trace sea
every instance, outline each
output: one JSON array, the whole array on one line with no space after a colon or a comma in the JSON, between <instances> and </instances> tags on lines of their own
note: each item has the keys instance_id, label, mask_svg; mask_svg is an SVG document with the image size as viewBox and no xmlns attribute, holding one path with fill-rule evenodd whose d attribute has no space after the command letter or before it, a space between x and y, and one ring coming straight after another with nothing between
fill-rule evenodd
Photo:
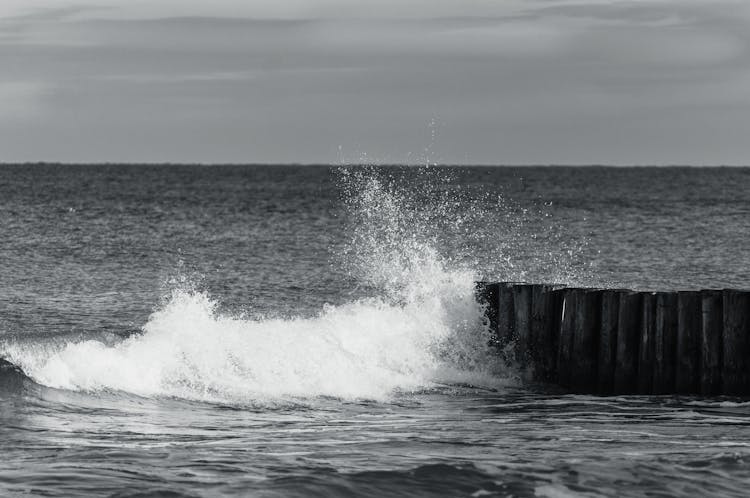
<instances>
[{"instance_id":1,"label":"sea","mask_svg":"<svg viewBox=\"0 0 750 498\"><path fill-rule=\"evenodd\" d=\"M81 165L27 164L0 167L0 496L222 497L448 496L452 497L747 496L750 489L750 399L679 396L580 396L528 381L519 366L505 364L493 347L482 305L475 300L475 281L486 280L659 290L750 287L750 168L656 167L484 167L332 165Z\"/></svg>"}]
</instances>

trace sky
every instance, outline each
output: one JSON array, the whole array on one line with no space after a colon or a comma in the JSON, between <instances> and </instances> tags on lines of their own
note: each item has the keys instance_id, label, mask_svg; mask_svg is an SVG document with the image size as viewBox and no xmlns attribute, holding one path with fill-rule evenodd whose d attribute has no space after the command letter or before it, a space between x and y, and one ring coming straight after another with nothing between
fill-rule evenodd
<instances>
[{"instance_id":1,"label":"sky","mask_svg":"<svg viewBox=\"0 0 750 498\"><path fill-rule=\"evenodd\" d=\"M71 162L310 163L589 164L637 164L750 165L750 2L746 0L243 0L1 0L0 5L0 162L52 161Z\"/></svg>"}]
</instances>

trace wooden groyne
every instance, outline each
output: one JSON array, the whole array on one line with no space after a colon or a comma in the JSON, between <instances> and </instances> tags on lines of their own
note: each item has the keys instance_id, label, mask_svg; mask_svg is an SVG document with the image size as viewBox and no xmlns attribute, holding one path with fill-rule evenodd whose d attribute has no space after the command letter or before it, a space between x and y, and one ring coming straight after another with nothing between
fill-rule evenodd
<instances>
[{"instance_id":1,"label":"wooden groyne","mask_svg":"<svg viewBox=\"0 0 750 498\"><path fill-rule=\"evenodd\" d=\"M524 368L534 380L556 384L572 392L603 395L626 394L655 394L750 395L750 291L734 290L712 290L665 292L638 292L629 290L572 288L558 285L478 282L477 287L478 300L486 304L487 316L493 335L493 343L508 362Z\"/></svg>"}]
</instances>

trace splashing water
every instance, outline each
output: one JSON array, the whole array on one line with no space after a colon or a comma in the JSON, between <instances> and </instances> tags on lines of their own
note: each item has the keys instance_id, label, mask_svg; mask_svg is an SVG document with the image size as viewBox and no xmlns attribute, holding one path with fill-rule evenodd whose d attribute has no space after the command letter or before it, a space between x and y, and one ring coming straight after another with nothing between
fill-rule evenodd
<instances>
[{"instance_id":1,"label":"splashing water","mask_svg":"<svg viewBox=\"0 0 750 498\"><path fill-rule=\"evenodd\" d=\"M435 248L442 246L439 234L465 231L466 219L456 214L461 201L433 181L436 173L416 171L425 189L404 191L394 180L363 168L341 172L342 197L351 218L351 239L341 254L352 275L372 289L372 295L338 306L328 305L313 318L271 319L248 319L218 312L218 305L210 296L184 284L174 291L166 304L152 315L140 333L114 345L95 340L66 343L63 347L24 344L6 348L5 355L39 383L56 388L91 391L114 390L145 396L166 396L211 401L265 404L325 396L347 399L385 399L395 392L428 389L442 383L469 383L495 387L508 382L501 374L487 345L490 338L481 307L474 299L475 274L466 256L470 248L455 250L446 258ZM424 202L429 195L439 202Z\"/></svg>"},{"instance_id":2,"label":"splashing water","mask_svg":"<svg viewBox=\"0 0 750 498\"><path fill-rule=\"evenodd\" d=\"M446 304L440 298L396 307L375 299L325 309L318 317L310 319L251 321L218 315L215 310L216 304L205 295L177 291L165 307L153 314L142 333L112 347L93 340L70 344L57 352L21 351L9 356L37 381L52 387L87 390L114 389L145 396L164 395L206 400L256 402L291 397L333 396L349 399L361 398L384 399L394 390L413 390L431 386L436 382L491 382L489 374L471 364L480 341L467 342L470 330L477 328L475 304L468 299ZM465 314L455 314L462 307Z\"/></svg>"},{"instance_id":3,"label":"splashing water","mask_svg":"<svg viewBox=\"0 0 750 498\"><path fill-rule=\"evenodd\" d=\"M448 276L459 279L555 282L581 286L592 280L591 273L585 262L588 250L587 238L570 238L564 228L542 207L532 209L520 206L483 184L461 183L457 170L426 166L417 168L341 168L339 185L351 220L352 236L344 251L343 263L349 268L353 277L374 287L381 294L400 296L405 290L422 287L428 292L440 278Z\"/></svg>"}]
</instances>

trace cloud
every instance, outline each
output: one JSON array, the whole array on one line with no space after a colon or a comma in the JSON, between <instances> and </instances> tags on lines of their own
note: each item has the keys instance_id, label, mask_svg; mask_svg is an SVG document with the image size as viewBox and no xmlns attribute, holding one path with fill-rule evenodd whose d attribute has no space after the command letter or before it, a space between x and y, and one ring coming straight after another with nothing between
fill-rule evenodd
<instances>
[{"instance_id":1,"label":"cloud","mask_svg":"<svg viewBox=\"0 0 750 498\"><path fill-rule=\"evenodd\" d=\"M359 10L332 11L341 2L322 2L314 12L306 8L252 3L256 18L195 16L207 6L189 3L175 10L185 18L128 18L146 5L101 11L68 9L0 22L3 27L24 26L0 43L0 94L10 110L1 123L0 146L5 160L244 161L336 162L338 146L391 160L408 160L425 147L426 124L436 117L443 124L435 151L441 160L515 163L584 162L646 163L651 162L747 162L750 146L733 131L750 128L750 98L746 90L750 77L750 13L743 4L730 0L711 3L666 1L585 3L535 0L520 2L475 2L474 18L460 15L457 2L437 1L430 10L425 2L367 4ZM173 3L151 1L153 15ZM225 2L214 13L228 12Z\"/></svg>"},{"instance_id":2,"label":"cloud","mask_svg":"<svg viewBox=\"0 0 750 498\"><path fill-rule=\"evenodd\" d=\"M184 17L213 17L275 19L415 19L465 16L468 11L477 17L504 15L523 8L528 2L524 0L468 0L461 2L452 0L361 0L354 2L343 0L254 0L250 2L245 0L213 0L209 2L201 0L97 0L95 5L111 9L108 18L127 19L148 19L179 16ZM0 5L0 18L27 13L30 9L59 9L60 0L4 0Z\"/></svg>"},{"instance_id":3,"label":"cloud","mask_svg":"<svg viewBox=\"0 0 750 498\"><path fill-rule=\"evenodd\" d=\"M80 14L102 11L104 8L100 6L80 5L72 5L61 7L43 7L19 9L21 13L2 17L2 23L31 23L38 22L59 21L75 17Z\"/></svg>"}]
</instances>

